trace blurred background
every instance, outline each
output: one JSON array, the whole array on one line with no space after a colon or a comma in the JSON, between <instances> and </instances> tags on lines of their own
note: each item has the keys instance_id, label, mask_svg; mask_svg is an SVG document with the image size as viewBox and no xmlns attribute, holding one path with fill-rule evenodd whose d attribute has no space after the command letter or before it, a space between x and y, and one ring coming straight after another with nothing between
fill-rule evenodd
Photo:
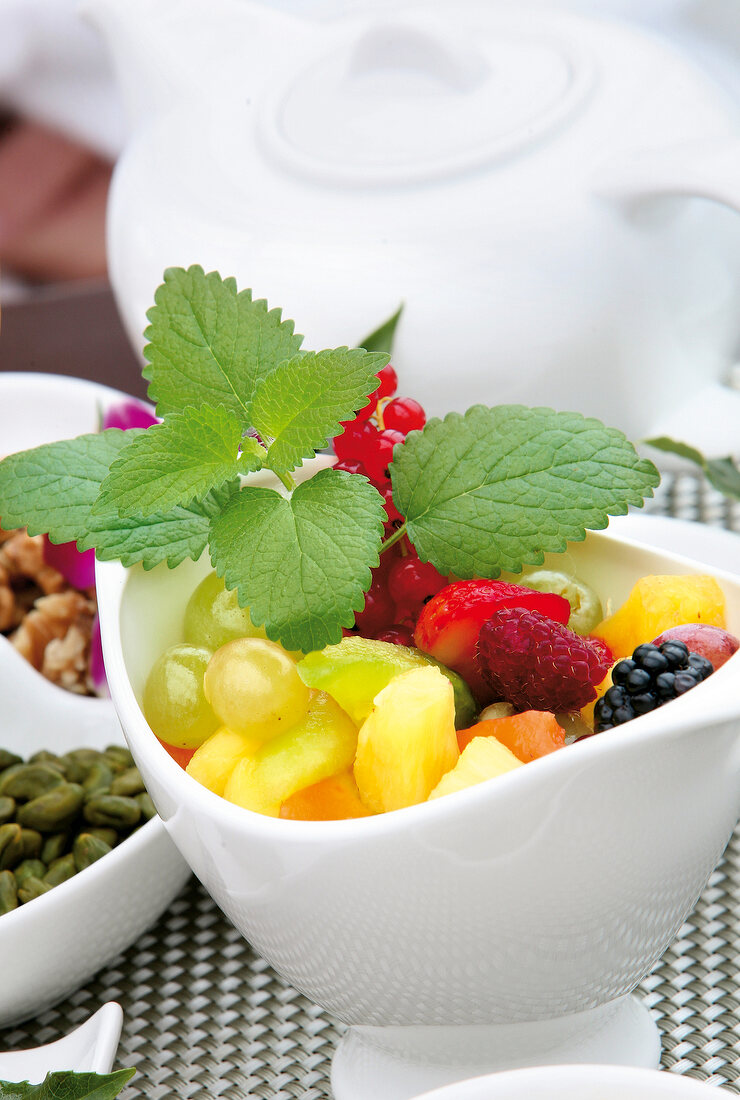
<instances>
[{"instance_id":1,"label":"blurred background","mask_svg":"<svg viewBox=\"0 0 740 1100\"><path fill-rule=\"evenodd\" d=\"M79 12L78 0L0 0L0 301L4 334L0 346L0 370L51 370L99 379L143 396L138 359L125 334L108 283L105 222L107 196L113 167L127 139L127 118L104 41ZM647 29L673 44L740 105L740 7L737 0L539 0L542 9L561 9L621 20ZM377 0L266 0L266 6L321 21L359 9L394 7Z\"/></svg>"}]
</instances>

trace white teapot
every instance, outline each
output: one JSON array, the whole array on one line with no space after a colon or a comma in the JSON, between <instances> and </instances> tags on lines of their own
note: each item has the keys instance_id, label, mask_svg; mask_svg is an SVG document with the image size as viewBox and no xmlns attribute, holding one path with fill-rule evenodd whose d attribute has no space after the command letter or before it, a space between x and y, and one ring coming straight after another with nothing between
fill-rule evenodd
<instances>
[{"instance_id":1,"label":"white teapot","mask_svg":"<svg viewBox=\"0 0 740 1100\"><path fill-rule=\"evenodd\" d=\"M584 411L625 429L633 438L665 432L721 455L740 444L740 394L729 386L740 334L740 120L722 94L684 58L647 33L613 22L534 7L467 3L385 7L319 22L293 17L241 0L85 0L87 13L108 38L129 111L133 135L116 168L109 209L109 258L112 283L131 338L140 344L146 313L166 266L198 264L231 275L295 319L309 349L356 343L404 303L394 354L403 389L436 414L475 403L523 402Z\"/></svg>"}]
</instances>

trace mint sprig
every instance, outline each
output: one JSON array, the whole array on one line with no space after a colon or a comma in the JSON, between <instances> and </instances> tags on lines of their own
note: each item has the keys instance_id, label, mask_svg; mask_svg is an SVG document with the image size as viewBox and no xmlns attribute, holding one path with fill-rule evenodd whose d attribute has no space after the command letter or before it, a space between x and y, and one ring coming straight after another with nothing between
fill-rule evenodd
<instances>
[{"instance_id":1,"label":"mint sprig","mask_svg":"<svg viewBox=\"0 0 740 1100\"><path fill-rule=\"evenodd\" d=\"M112 463L131 442L143 434L143 429L120 430L113 428L104 431L80 436L74 439L47 444L8 456L0 464L0 519L5 530L27 527L30 535L47 533L54 544L85 539L91 529L91 512Z\"/></svg>"},{"instance_id":2,"label":"mint sprig","mask_svg":"<svg viewBox=\"0 0 740 1100\"><path fill-rule=\"evenodd\" d=\"M342 431L341 422L350 419L366 402L368 396L377 385L376 372L388 363L388 354L369 353L359 349L340 348L318 352L307 352L284 363L264 379L257 387L250 409L251 422L262 438L271 440L267 452L267 465L278 474L288 473L328 444L331 439Z\"/></svg>"},{"instance_id":3,"label":"mint sprig","mask_svg":"<svg viewBox=\"0 0 740 1100\"><path fill-rule=\"evenodd\" d=\"M198 408L188 407L181 412L170 414L163 423L154 425L130 443L113 462L101 488L94 510L99 513L112 509L123 517L137 515L147 517L157 512L165 512L178 505L186 505L220 486L239 472L248 473L261 467L266 452L256 440L247 438L241 464L238 456L243 431L235 414L221 406L202 405Z\"/></svg>"},{"instance_id":4,"label":"mint sprig","mask_svg":"<svg viewBox=\"0 0 740 1100\"><path fill-rule=\"evenodd\" d=\"M41 1083L33 1084L28 1081L16 1083L0 1080L0 1100L113 1100L136 1072L134 1068L126 1068L106 1074L90 1072L59 1071L49 1072Z\"/></svg>"},{"instance_id":5,"label":"mint sprig","mask_svg":"<svg viewBox=\"0 0 740 1100\"><path fill-rule=\"evenodd\" d=\"M165 561L170 568L209 549L213 566L268 635L292 650L309 651L338 640L362 606L381 552L407 534L423 560L430 560L443 574L490 577L541 561L544 552L560 550L651 494L660 477L652 463L640 458L621 433L576 414L516 406L482 407L432 421L395 448L391 469L393 500L406 522L383 542L384 500L364 476L327 468L296 487L293 471L332 439L375 390L398 319L398 313L365 341L377 351L341 348L305 353L290 321L229 279L194 266L168 270L149 313L146 377L163 422L144 430L111 430L41 447L0 461L0 519L7 529L26 525L32 534L47 532L54 542L76 541L80 550L94 547L97 558L150 568ZM264 467L273 470L283 490L241 485L239 476Z\"/></svg>"},{"instance_id":6,"label":"mint sprig","mask_svg":"<svg viewBox=\"0 0 740 1100\"><path fill-rule=\"evenodd\" d=\"M227 586L238 590L240 604L248 606L254 625L264 625L268 636L283 643L286 648L308 652L340 640L342 626L351 627L355 611L362 610L373 567L378 565L385 516L382 498L364 477L326 468L296 488L289 500L267 488L245 488L235 496L211 525L211 559Z\"/></svg>"},{"instance_id":7,"label":"mint sprig","mask_svg":"<svg viewBox=\"0 0 740 1100\"><path fill-rule=\"evenodd\" d=\"M397 445L391 469L394 503L406 519L406 529L422 560L430 560L441 573L462 577L497 577L502 570L519 571L524 564L541 564L545 551L563 552L568 540L583 540L586 529L606 528L609 515L625 514L629 505L640 505L661 478L652 463L640 458L622 433L578 414L512 405L492 408L473 406L464 416L453 412L443 420L431 420L421 432L411 432L404 445Z\"/></svg>"},{"instance_id":8,"label":"mint sprig","mask_svg":"<svg viewBox=\"0 0 740 1100\"><path fill-rule=\"evenodd\" d=\"M158 416L182 410L188 405L221 404L233 412L243 427L248 427L248 408L257 383L277 366L299 352L303 337L295 334L293 321L283 320L280 309L269 310L265 300L253 300L251 290L237 291L235 279L224 279L216 272L205 274L201 266L193 265L187 269L171 268L164 273L164 282L155 293L155 304L147 314L150 324L144 334L148 342L143 351L150 364L142 372L149 381L149 396L155 402Z\"/></svg>"}]
</instances>

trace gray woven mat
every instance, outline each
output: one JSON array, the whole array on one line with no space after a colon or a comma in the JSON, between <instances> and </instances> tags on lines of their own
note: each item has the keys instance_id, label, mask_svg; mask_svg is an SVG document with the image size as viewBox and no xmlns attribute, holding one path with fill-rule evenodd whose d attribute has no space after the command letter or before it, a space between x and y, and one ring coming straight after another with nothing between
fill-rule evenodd
<instances>
[{"instance_id":1,"label":"gray woven mat","mask_svg":"<svg viewBox=\"0 0 740 1100\"><path fill-rule=\"evenodd\" d=\"M126 1015L117 1064L137 1067L138 1074L122 1095L127 1100L136 1098L205 1097L323 1100L329 1096L329 1064L341 1030L318 1008L285 984L258 958L198 885L192 882L157 925L86 987L33 1022L0 1033L0 1050L51 1042L81 1022L109 998L119 1001ZM663 1032L663 1067L740 1091L740 828L691 916L640 990ZM740 531L740 504L727 502L692 475L668 475L649 510Z\"/></svg>"}]
</instances>

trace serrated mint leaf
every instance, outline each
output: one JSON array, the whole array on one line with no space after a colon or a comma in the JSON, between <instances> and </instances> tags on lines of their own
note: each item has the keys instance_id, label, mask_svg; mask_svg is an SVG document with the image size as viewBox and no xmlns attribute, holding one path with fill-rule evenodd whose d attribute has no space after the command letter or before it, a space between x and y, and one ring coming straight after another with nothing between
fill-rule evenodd
<instances>
[{"instance_id":1,"label":"serrated mint leaf","mask_svg":"<svg viewBox=\"0 0 740 1100\"><path fill-rule=\"evenodd\" d=\"M70 1100L113 1100L136 1072L134 1068L126 1068L107 1074L99 1074L91 1072L58 1071L48 1073L44 1081L38 1084L31 1084L27 1081L19 1083L0 1081L0 1100Z\"/></svg>"},{"instance_id":2,"label":"serrated mint leaf","mask_svg":"<svg viewBox=\"0 0 740 1100\"><path fill-rule=\"evenodd\" d=\"M282 321L280 309L269 310L264 300L253 300L250 289L238 292L234 278L222 279L217 272L206 273L195 264L187 269L171 268L165 272L164 282L155 293L155 304L147 313L150 324L143 334L149 342L143 352L149 363L143 373L150 383L149 396L156 403L158 416L182 410L188 405L221 404L232 411L243 427L248 426L247 411L257 382L299 351L303 337L295 334L293 321Z\"/></svg>"},{"instance_id":3,"label":"serrated mint leaf","mask_svg":"<svg viewBox=\"0 0 740 1100\"><path fill-rule=\"evenodd\" d=\"M267 488L242 488L212 524L210 545L212 564L230 589L237 588L241 606L249 606L253 623L264 626L269 637L291 650L311 651L340 640L342 626L352 626L353 612L361 609L371 580L371 568L377 565L385 515L382 498L365 478L328 468L297 487L289 499Z\"/></svg>"},{"instance_id":4,"label":"serrated mint leaf","mask_svg":"<svg viewBox=\"0 0 740 1100\"><path fill-rule=\"evenodd\" d=\"M26 526L31 535L48 533L54 543L78 541L88 532L91 510L112 463L124 448L141 435L142 429L121 430L108 429L102 432L83 435L71 440L55 442L8 456L0 462L0 521L7 530Z\"/></svg>"},{"instance_id":5,"label":"serrated mint leaf","mask_svg":"<svg viewBox=\"0 0 740 1100\"><path fill-rule=\"evenodd\" d=\"M188 407L181 413L170 413L162 423L152 426L127 446L112 464L93 511L99 513L113 509L121 516L139 515L145 517L157 512L165 512L178 505L186 505L235 476L242 429L235 415L226 408L205 405L198 408ZM247 451L253 463L257 458L251 445L257 442L250 439ZM248 467L258 470L259 464Z\"/></svg>"},{"instance_id":6,"label":"serrated mint leaf","mask_svg":"<svg viewBox=\"0 0 740 1100\"><path fill-rule=\"evenodd\" d=\"M396 329L404 308L403 302L392 316L360 342L358 346L368 351L379 351L386 352L390 357L393 347Z\"/></svg>"},{"instance_id":7,"label":"serrated mint leaf","mask_svg":"<svg viewBox=\"0 0 740 1100\"><path fill-rule=\"evenodd\" d=\"M263 440L271 440L267 454L267 465L278 474L287 473L324 446L342 430L340 422L351 418L366 402L368 396L378 385L376 374L389 360L385 353L369 353L361 349L340 349L304 353L283 364L258 384L250 410L250 421Z\"/></svg>"},{"instance_id":8,"label":"serrated mint leaf","mask_svg":"<svg viewBox=\"0 0 740 1100\"><path fill-rule=\"evenodd\" d=\"M609 515L625 514L629 505L641 505L661 478L652 463L640 458L622 433L578 414L510 405L493 408L474 406L464 416L453 412L443 420L432 419L422 431L410 433L405 443L395 448L391 471L394 503L406 519L408 533L422 560L430 560L440 572L461 577L497 577L501 570L518 572L523 564L540 564L544 553L563 551L568 540L583 540L586 529L606 528Z\"/></svg>"},{"instance_id":9,"label":"serrated mint leaf","mask_svg":"<svg viewBox=\"0 0 740 1100\"><path fill-rule=\"evenodd\" d=\"M684 443L663 436L646 439L646 444L664 452L671 453L688 460L695 464L702 470L710 484L718 491L727 496L740 500L740 470L731 456L708 460L699 450Z\"/></svg>"},{"instance_id":10,"label":"serrated mint leaf","mask_svg":"<svg viewBox=\"0 0 740 1100\"><path fill-rule=\"evenodd\" d=\"M171 569L187 558L197 560L207 545L211 520L221 512L238 488L238 478L217 489L213 490L200 500L185 506L178 506L163 514L156 513L146 517L137 516L121 517L111 508L108 512L90 514L88 532L77 544L82 551L94 547L98 560L120 560L125 567L140 563L148 570L165 560Z\"/></svg>"}]
</instances>

